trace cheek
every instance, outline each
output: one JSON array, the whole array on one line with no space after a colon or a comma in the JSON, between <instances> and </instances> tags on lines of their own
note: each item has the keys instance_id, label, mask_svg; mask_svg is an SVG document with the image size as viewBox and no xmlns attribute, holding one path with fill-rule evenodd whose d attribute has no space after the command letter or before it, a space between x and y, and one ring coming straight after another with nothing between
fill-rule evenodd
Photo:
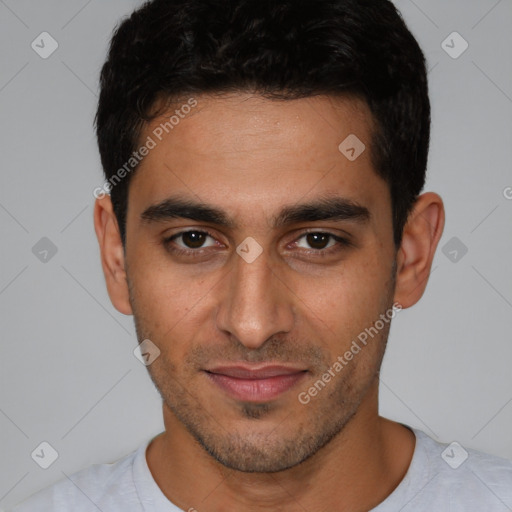
<instances>
[{"instance_id":1,"label":"cheek","mask_svg":"<svg viewBox=\"0 0 512 512\"><path fill-rule=\"evenodd\" d=\"M207 325L207 307L215 293L215 285L221 276L212 275L208 276L199 276L172 267L160 258L152 260L150 254L146 257L141 252L130 268L135 269L130 274L134 312L138 323L146 335L162 346L172 346L175 354L183 352L182 347L187 347L196 335L199 329Z\"/></svg>"},{"instance_id":2,"label":"cheek","mask_svg":"<svg viewBox=\"0 0 512 512\"><path fill-rule=\"evenodd\" d=\"M354 257L327 274L315 279L297 279L295 288L297 296L321 319L330 325L345 326L357 325L366 320L372 321L381 313L381 309L386 307L390 289L389 268L371 254L367 255L360 254Z\"/></svg>"}]
</instances>

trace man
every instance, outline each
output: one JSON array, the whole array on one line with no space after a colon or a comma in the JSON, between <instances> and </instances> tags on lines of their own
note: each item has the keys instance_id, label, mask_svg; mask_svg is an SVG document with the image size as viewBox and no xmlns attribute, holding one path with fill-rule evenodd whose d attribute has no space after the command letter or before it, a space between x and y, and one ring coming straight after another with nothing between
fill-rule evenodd
<instances>
[{"instance_id":1,"label":"man","mask_svg":"<svg viewBox=\"0 0 512 512\"><path fill-rule=\"evenodd\" d=\"M379 372L393 316L421 299L444 224L443 200L435 193L423 193L429 140L430 111L423 54L391 2L362 0L155 0L144 5L116 29L102 74L96 126L106 185L98 191L94 219L109 296L118 311L134 317L138 338L151 377L163 398L164 432L116 463L91 467L33 496L15 511L43 510L72 511L323 511L512 511L512 464L506 460L437 443L418 430L378 416Z\"/></svg>"}]
</instances>

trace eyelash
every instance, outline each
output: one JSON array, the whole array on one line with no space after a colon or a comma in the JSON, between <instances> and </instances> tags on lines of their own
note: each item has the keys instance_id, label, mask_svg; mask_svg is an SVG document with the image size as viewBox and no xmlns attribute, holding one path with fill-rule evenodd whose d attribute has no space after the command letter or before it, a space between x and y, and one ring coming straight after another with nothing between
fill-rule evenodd
<instances>
[{"instance_id":1,"label":"eyelash","mask_svg":"<svg viewBox=\"0 0 512 512\"><path fill-rule=\"evenodd\" d=\"M309 231L304 233L296 239L294 243L309 234L323 234L334 240L338 244L325 249L321 249L301 250L302 253L306 253L308 255L312 254L316 257L325 257L338 252L344 248L352 247L353 243L346 239L333 234L333 233L321 231ZM207 235L215 240L215 236L207 230L203 229L202 230L194 229L182 231L164 239L162 244L165 246L166 250L177 256L183 256L198 257L202 256L207 248L189 249L176 248L171 245L174 240L185 234L193 232Z\"/></svg>"}]
</instances>

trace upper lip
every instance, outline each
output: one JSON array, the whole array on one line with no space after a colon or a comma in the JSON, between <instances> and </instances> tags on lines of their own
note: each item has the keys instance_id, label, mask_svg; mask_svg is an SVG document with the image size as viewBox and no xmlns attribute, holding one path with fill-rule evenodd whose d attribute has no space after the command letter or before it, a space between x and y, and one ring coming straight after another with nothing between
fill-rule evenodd
<instances>
[{"instance_id":1,"label":"upper lip","mask_svg":"<svg viewBox=\"0 0 512 512\"><path fill-rule=\"evenodd\" d=\"M222 366L218 366L205 370L209 373L217 374L240 379L262 379L280 376L295 374L307 371L307 369L295 367L270 364L271 365L260 365L255 366L237 365L230 366L226 365Z\"/></svg>"}]
</instances>

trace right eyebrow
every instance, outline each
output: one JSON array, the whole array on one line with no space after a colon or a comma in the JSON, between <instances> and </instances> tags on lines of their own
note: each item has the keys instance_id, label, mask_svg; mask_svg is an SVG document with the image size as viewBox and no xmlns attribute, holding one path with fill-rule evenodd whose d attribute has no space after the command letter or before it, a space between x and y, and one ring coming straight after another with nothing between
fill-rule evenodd
<instances>
[{"instance_id":1,"label":"right eyebrow","mask_svg":"<svg viewBox=\"0 0 512 512\"><path fill-rule=\"evenodd\" d=\"M155 222L164 221L177 218L184 218L200 222L205 222L215 224L227 228L234 228L237 224L222 211L211 206L186 199L171 197L160 202L145 209L141 216L141 220L145 222Z\"/></svg>"}]
</instances>

